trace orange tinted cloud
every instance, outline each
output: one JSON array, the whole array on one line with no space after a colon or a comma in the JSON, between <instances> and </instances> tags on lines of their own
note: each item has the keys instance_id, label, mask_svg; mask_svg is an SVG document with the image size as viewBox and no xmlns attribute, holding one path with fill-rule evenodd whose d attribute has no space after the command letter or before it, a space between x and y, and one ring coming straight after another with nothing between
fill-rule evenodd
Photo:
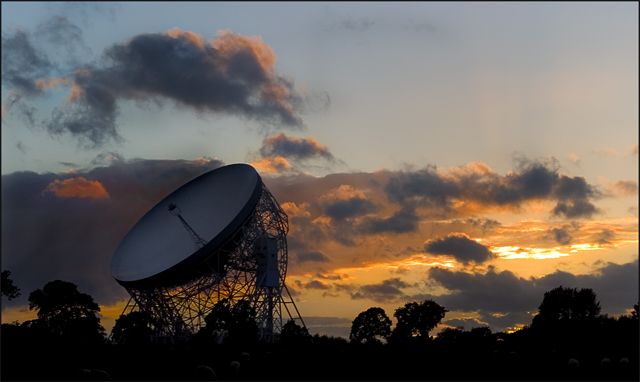
<instances>
[{"instance_id":1,"label":"orange tinted cloud","mask_svg":"<svg viewBox=\"0 0 640 382\"><path fill-rule=\"evenodd\" d=\"M297 216L310 217L310 213L305 209L309 207L309 203L303 203L299 206L295 204L297 203L291 202L286 202L281 205L281 206L287 214L289 216Z\"/></svg>"},{"instance_id":2,"label":"orange tinted cloud","mask_svg":"<svg viewBox=\"0 0 640 382\"><path fill-rule=\"evenodd\" d=\"M327 147L321 144L313 137L304 138L288 137L281 132L276 135L264 139L260 152L263 157L272 156L281 156L301 160L316 157L321 157L331 161L335 158L329 151Z\"/></svg>"},{"instance_id":3,"label":"orange tinted cloud","mask_svg":"<svg viewBox=\"0 0 640 382\"><path fill-rule=\"evenodd\" d=\"M186 39L190 41L201 49L204 49L205 45L205 42L201 35L190 31L182 31L179 27L175 27L165 32L162 34L176 39L181 38Z\"/></svg>"},{"instance_id":4,"label":"orange tinted cloud","mask_svg":"<svg viewBox=\"0 0 640 382\"><path fill-rule=\"evenodd\" d=\"M330 191L326 194L319 197L317 201L324 202L331 202L341 200L346 200L354 198L366 199L364 192L359 188L349 185L340 185L340 187Z\"/></svg>"},{"instance_id":5,"label":"orange tinted cloud","mask_svg":"<svg viewBox=\"0 0 640 382\"><path fill-rule=\"evenodd\" d=\"M15 89L10 92L6 102L5 103L2 108L1 115L1 116L3 123L6 116L9 112L11 110L12 106L19 102L22 97L22 95Z\"/></svg>"},{"instance_id":6,"label":"orange tinted cloud","mask_svg":"<svg viewBox=\"0 0 640 382\"><path fill-rule=\"evenodd\" d=\"M638 193L638 183L633 180L622 180L612 183L606 178L600 176L599 180L606 188L609 192L616 196L620 197L633 196Z\"/></svg>"},{"instance_id":7,"label":"orange tinted cloud","mask_svg":"<svg viewBox=\"0 0 640 382\"><path fill-rule=\"evenodd\" d=\"M616 195L621 196L632 196L638 194L638 182L631 180L621 180L614 183L610 185L610 190L612 190Z\"/></svg>"},{"instance_id":8,"label":"orange tinted cloud","mask_svg":"<svg viewBox=\"0 0 640 382\"><path fill-rule=\"evenodd\" d=\"M288 102L288 98L291 94L289 88L280 82L275 71L275 65L277 58L272 49L269 45L265 44L260 36L251 36L249 37L236 34L229 30L219 30L211 45L216 50L224 62L229 63L236 54L243 51L250 51L261 67L266 78L267 86L262 86L258 94L260 98L274 102L278 104L290 113L294 112L293 108ZM191 40L192 36L187 36Z\"/></svg>"},{"instance_id":9,"label":"orange tinted cloud","mask_svg":"<svg viewBox=\"0 0 640 382\"><path fill-rule=\"evenodd\" d=\"M264 43L260 36L254 36L248 37L236 34L229 30L219 30L215 39L211 44L224 58L229 58L239 51L246 50L250 50L255 56L263 68L267 70L274 69L277 58L270 46ZM179 30L177 27L165 33L173 31ZM185 32L179 31L184 34L193 32Z\"/></svg>"},{"instance_id":10,"label":"orange tinted cloud","mask_svg":"<svg viewBox=\"0 0 640 382\"><path fill-rule=\"evenodd\" d=\"M83 177L64 179L63 181L55 180L48 185L44 191L53 193L57 196L63 198L70 198L74 197L79 198L87 198L98 199L109 198L109 195L102 184L98 181L94 181L88 180Z\"/></svg>"},{"instance_id":11,"label":"orange tinted cloud","mask_svg":"<svg viewBox=\"0 0 640 382\"><path fill-rule=\"evenodd\" d=\"M41 78L34 81L34 84L38 89L43 91L49 89L53 88L55 86L60 84L70 88L71 92L66 99L69 103L75 101L80 97L85 95L84 89L79 86L78 83L71 78L66 76L58 78ZM90 70L79 68L74 71L75 78L79 78L86 77L90 76L91 72Z\"/></svg>"},{"instance_id":12,"label":"orange tinted cloud","mask_svg":"<svg viewBox=\"0 0 640 382\"><path fill-rule=\"evenodd\" d=\"M593 153L601 157L611 157L617 154L617 150L616 150L612 148L603 148L605 149L600 149L592 150L592 154Z\"/></svg>"},{"instance_id":13,"label":"orange tinted cloud","mask_svg":"<svg viewBox=\"0 0 640 382\"><path fill-rule=\"evenodd\" d=\"M505 260L518 259L542 259L576 255L582 252L600 250L607 248L618 248L630 245L635 245L638 241L638 220L631 218L621 218L584 222L577 224L567 224L560 226L554 226L538 220L525 220L500 226L494 229L497 234L486 238L483 243L492 247L492 251L501 259ZM554 236L551 232L556 230L565 232L569 240L562 243L553 240Z\"/></svg>"},{"instance_id":14,"label":"orange tinted cloud","mask_svg":"<svg viewBox=\"0 0 640 382\"><path fill-rule=\"evenodd\" d=\"M436 173L443 178L446 178L454 180L458 180L463 177L468 177L473 175L477 175L482 176L495 174L495 172L486 164L482 162L473 162L462 166L446 168L440 167L436 168Z\"/></svg>"},{"instance_id":15,"label":"orange tinted cloud","mask_svg":"<svg viewBox=\"0 0 640 382\"><path fill-rule=\"evenodd\" d=\"M285 158L278 156L274 157L268 157L258 161L254 161L250 163L258 172L263 173L270 173L275 174L284 172L291 169L291 165L289 163Z\"/></svg>"},{"instance_id":16,"label":"orange tinted cloud","mask_svg":"<svg viewBox=\"0 0 640 382\"><path fill-rule=\"evenodd\" d=\"M569 159L573 164L578 165L580 164L580 160L578 156L574 153L572 153L569 155Z\"/></svg>"},{"instance_id":17,"label":"orange tinted cloud","mask_svg":"<svg viewBox=\"0 0 640 382\"><path fill-rule=\"evenodd\" d=\"M260 36L247 37L227 31L220 31L209 40L196 33L182 30L177 27L158 34L142 34L134 36L123 43L111 45L109 52L90 70L81 68L58 78L34 78L29 86L16 82L16 91L3 105L2 115L4 119L18 101L25 102L49 92L57 85L63 85L70 91L66 101L70 103L81 102L77 107L71 107L64 117L45 120L44 127L51 133L69 132L81 141L89 141L87 147L98 147L111 139L120 140L116 122L118 111L117 101L121 99L143 101L165 97L200 112L225 113L256 119L266 124L301 127L305 124L297 114L304 109L307 100L295 90L294 78L280 76L275 69L276 56L270 46L263 42ZM100 97L86 97L87 89L100 89ZM166 65L153 65L162 61Z\"/></svg>"}]
</instances>

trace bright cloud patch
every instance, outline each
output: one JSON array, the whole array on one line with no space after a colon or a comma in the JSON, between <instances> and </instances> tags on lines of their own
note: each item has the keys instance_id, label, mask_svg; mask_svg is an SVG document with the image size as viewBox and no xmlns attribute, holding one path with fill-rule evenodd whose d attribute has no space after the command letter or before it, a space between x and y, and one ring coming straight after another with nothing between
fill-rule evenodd
<instances>
[{"instance_id":1,"label":"bright cloud patch","mask_svg":"<svg viewBox=\"0 0 640 382\"><path fill-rule=\"evenodd\" d=\"M258 161L254 161L250 163L257 171L261 173L278 174L291 169L291 165L289 163L286 159L282 157L277 156L275 157L268 157Z\"/></svg>"},{"instance_id":2,"label":"bright cloud patch","mask_svg":"<svg viewBox=\"0 0 640 382\"><path fill-rule=\"evenodd\" d=\"M98 181L87 180L83 177L64 179L63 181L55 180L46 187L45 192L51 192L57 196L63 198L85 198L100 199L109 198L109 195L102 184Z\"/></svg>"}]
</instances>

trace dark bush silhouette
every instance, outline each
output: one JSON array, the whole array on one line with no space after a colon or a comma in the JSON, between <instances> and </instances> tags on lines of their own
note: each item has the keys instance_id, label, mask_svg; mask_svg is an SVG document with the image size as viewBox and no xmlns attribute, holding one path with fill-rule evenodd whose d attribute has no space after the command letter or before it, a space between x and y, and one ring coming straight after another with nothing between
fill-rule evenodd
<instances>
[{"instance_id":1,"label":"dark bush silhouette","mask_svg":"<svg viewBox=\"0 0 640 382\"><path fill-rule=\"evenodd\" d=\"M542 302L539 307L539 312L532 318L531 329L533 336L532 341L540 341L556 347L563 347L570 343L580 347L588 346L595 341L595 337L583 335L587 333L594 333L601 332L603 327L609 325L608 317L599 315L601 309L595 292L588 288L579 289L559 286L545 293Z\"/></svg>"},{"instance_id":2,"label":"dark bush silhouette","mask_svg":"<svg viewBox=\"0 0 640 382\"><path fill-rule=\"evenodd\" d=\"M425 340L429 339L428 333L440 323L448 310L431 300L427 300L421 303L413 302L406 303L405 306L397 309L394 314L398 321L389 339L390 342L401 343L414 340Z\"/></svg>"},{"instance_id":3,"label":"dark bush silhouette","mask_svg":"<svg viewBox=\"0 0 640 382\"><path fill-rule=\"evenodd\" d=\"M238 344L242 343L246 344L258 342L259 330L256 320L256 313L254 309L248 301L241 301L232 306L226 298L215 304L212 310L205 318L206 325L199 333L199 337L209 339L213 338L216 342L221 342L228 343L233 342Z\"/></svg>"},{"instance_id":4,"label":"dark bush silhouette","mask_svg":"<svg viewBox=\"0 0 640 382\"><path fill-rule=\"evenodd\" d=\"M290 320L284 324L279 339L280 343L286 346L294 346L307 345L311 343L311 336L307 328L297 325L294 320Z\"/></svg>"},{"instance_id":5,"label":"dark bush silhouette","mask_svg":"<svg viewBox=\"0 0 640 382\"><path fill-rule=\"evenodd\" d=\"M29 308L37 310L38 320L37 326L45 327L51 338L73 343L99 343L104 340L105 330L100 324L100 320L97 315L100 309L91 296L87 294L79 292L75 284L59 280L55 280L46 284L42 290L38 289L29 294Z\"/></svg>"},{"instance_id":6,"label":"dark bush silhouette","mask_svg":"<svg viewBox=\"0 0 640 382\"><path fill-rule=\"evenodd\" d=\"M362 343L368 343L372 341L379 341L378 337L386 340L391 333L391 321L382 308L377 307L373 307L360 313L353 321L349 338L351 342Z\"/></svg>"},{"instance_id":7,"label":"dark bush silhouette","mask_svg":"<svg viewBox=\"0 0 640 382\"><path fill-rule=\"evenodd\" d=\"M446 327L435 336L440 341L448 344L453 345L460 342L465 332L463 327L459 327L455 328Z\"/></svg>"},{"instance_id":8,"label":"dark bush silhouette","mask_svg":"<svg viewBox=\"0 0 640 382\"><path fill-rule=\"evenodd\" d=\"M151 343L153 334L152 321L150 317L145 312L132 312L125 315L121 315L116 321L111 334L111 339L115 344L130 345L143 345Z\"/></svg>"},{"instance_id":9,"label":"dark bush silhouette","mask_svg":"<svg viewBox=\"0 0 640 382\"><path fill-rule=\"evenodd\" d=\"M564 320L584 320L593 319L600 313L601 308L594 291L589 288L585 288L578 290L575 288L564 288L560 286L544 293L544 298L539 308L539 312L534 318L532 325L538 325L542 323L553 323Z\"/></svg>"},{"instance_id":10,"label":"dark bush silhouette","mask_svg":"<svg viewBox=\"0 0 640 382\"><path fill-rule=\"evenodd\" d=\"M10 277L11 272L7 270L1 272L1 291L2 295L8 297L9 300L16 298L20 296L20 289L16 287L13 283L13 281Z\"/></svg>"}]
</instances>

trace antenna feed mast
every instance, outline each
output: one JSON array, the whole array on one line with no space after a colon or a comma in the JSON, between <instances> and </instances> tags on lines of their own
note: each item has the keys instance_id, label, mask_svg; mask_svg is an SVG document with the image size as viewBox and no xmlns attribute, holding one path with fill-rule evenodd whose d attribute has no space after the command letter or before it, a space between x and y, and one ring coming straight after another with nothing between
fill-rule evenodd
<instances>
[{"instance_id":1,"label":"antenna feed mast","mask_svg":"<svg viewBox=\"0 0 640 382\"><path fill-rule=\"evenodd\" d=\"M173 203L168 204L168 209L171 214L179 219L183 225L185 229L189 234L194 245L196 250L198 250L206 245L207 241L201 238L194 230L184 219L181 215L181 210Z\"/></svg>"},{"instance_id":2,"label":"antenna feed mast","mask_svg":"<svg viewBox=\"0 0 640 382\"><path fill-rule=\"evenodd\" d=\"M173 216L178 216L181 214L181 210L178 208L176 204L172 203L171 202L168 206L168 209Z\"/></svg>"}]
</instances>

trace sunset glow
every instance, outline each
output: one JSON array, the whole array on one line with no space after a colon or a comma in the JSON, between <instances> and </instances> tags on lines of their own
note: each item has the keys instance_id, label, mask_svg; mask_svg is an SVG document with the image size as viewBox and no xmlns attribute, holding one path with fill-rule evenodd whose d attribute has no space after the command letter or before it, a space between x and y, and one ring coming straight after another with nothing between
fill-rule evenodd
<instances>
[{"instance_id":1,"label":"sunset glow","mask_svg":"<svg viewBox=\"0 0 640 382\"><path fill-rule=\"evenodd\" d=\"M432 336L444 328L489 326L493 332L513 332L531 323L546 292L558 286L593 288L609 318L627 314L638 300L638 137L638 3L629 3L233 3L56 3L2 2L2 270L9 270L22 295L2 303L2 323L36 319L29 307L29 293L56 279L72 282L101 306L101 323L109 333L130 297L109 271L113 256L132 228L167 195L201 175L229 164L249 163L286 215L287 285L303 317L308 317L316 333L347 337L354 317L371 307L381 307L389 317L407 302L433 300L449 310ZM230 205L239 195L234 191L222 198Z\"/></svg>"}]
</instances>

